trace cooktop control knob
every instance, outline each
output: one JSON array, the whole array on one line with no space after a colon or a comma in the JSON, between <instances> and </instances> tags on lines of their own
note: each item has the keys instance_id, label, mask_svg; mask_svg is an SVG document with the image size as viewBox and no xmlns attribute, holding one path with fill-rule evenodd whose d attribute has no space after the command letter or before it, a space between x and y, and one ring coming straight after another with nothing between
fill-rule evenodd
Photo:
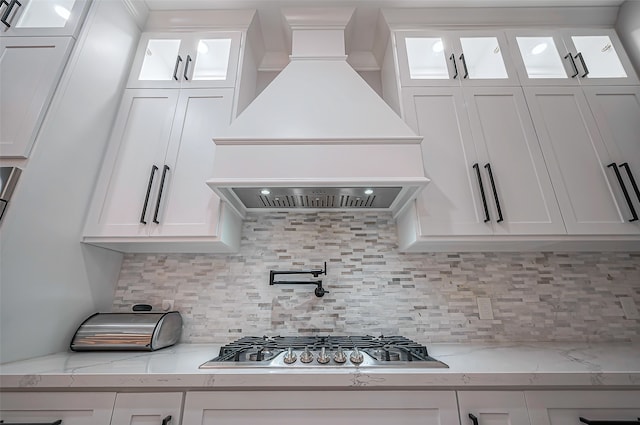
<instances>
[{"instance_id":1,"label":"cooktop control knob","mask_svg":"<svg viewBox=\"0 0 640 425\"><path fill-rule=\"evenodd\" d=\"M349 358L351 362L355 364L359 364L363 362L364 358L363 354L359 351L357 347L354 347L352 352Z\"/></svg>"},{"instance_id":2,"label":"cooktop control knob","mask_svg":"<svg viewBox=\"0 0 640 425\"><path fill-rule=\"evenodd\" d=\"M300 361L304 363L309 363L313 361L313 353L310 351L308 345L300 356Z\"/></svg>"},{"instance_id":3,"label":"cooktop control knob","mask_svg":"<svg viewBox=\"0 0 640 425\"><path fill-rule=\"evenodd\" d=\"M283 359L286 364L291 364L295 362L296 362L297 358L296 354L293 351L291 347L290 346L285 354L284 359Z\"/></svg>"},{"instance_id":4,"label":"cooktop control knob","mask_svg":"<svg viewBox=\"0 0 640 425\"><path fill-rule=\"evenodd\" d=\"M317 359L318 363L322 364L326 364L329 363L330 359L330 357L326 352L326 348L324 347L322 347Z\"/></svg>"},{"instance_id":5,"label":"cooktop control knob","mask_svg":"<svg viewBox=\"0 0 640 425\"><path fill-rule=\"evenodd\" d=\"M347 359L346 355L343 350L342 347L338 347L338 348L333 358L336 363L340 363L341 364L345 363Z\"/></svg>"}]
</instances>

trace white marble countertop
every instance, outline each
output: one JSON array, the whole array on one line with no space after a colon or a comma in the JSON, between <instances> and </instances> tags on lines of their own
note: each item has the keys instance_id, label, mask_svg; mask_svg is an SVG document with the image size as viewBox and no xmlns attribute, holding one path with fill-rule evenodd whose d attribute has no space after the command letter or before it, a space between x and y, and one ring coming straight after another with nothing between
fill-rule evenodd
<instances>
[{"instance_id":1,"label":"white marble countertop","mask_svg":"<svg viewBox=\"0 0 640 425\"><path fill-rule=\"evenodd\" d=\"M140 352L96 352L76 353L68 352L0 365L0 390L35 389L198 389L337 388L367 387L371 388L436 389L503 389L583 388L640 389L640 344L595 344L521 343L517 344L427 344L431 356L449 365L449 369L335 368L303 368L279 369L257 368L198 369L198 366L216 356L222 344L182 344L150 353Z\"/></svg>"}]
</instances>

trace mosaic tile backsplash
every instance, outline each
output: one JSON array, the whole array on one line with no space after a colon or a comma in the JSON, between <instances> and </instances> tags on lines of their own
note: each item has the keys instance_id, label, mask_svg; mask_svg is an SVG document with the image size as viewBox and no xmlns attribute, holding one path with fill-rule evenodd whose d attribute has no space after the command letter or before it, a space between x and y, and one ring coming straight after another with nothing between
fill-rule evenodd
<instances>
[{"instance_id":1,"label":"mosaic tile backsplash","mask_svg":"<svg viewBox=\"0 0 640 425\"><path fill-rule=\"evenodd\" d=\"M640 341L640 319L626 319L619 298L630 297L640 306L640 253L462 253L404 254L397 251L396 226L390 214L373 212L319 212L315 213L265 213L252 215L244 222L240 252L233 255L192 254L129 254L125 257L115 295L113 311L129 311L134 303L149 303L159 308L165 299L175 300L175 309L182 313L185 324L182 342L198 343L231 341L245 335L362 334L398 334L424 342L559 341ZM322 298L315 297L313 285L269 285L269 270L297 270L321 268L325 260L328 270L322 285L330 292ZM490 298L493 309L493 320L480 320L476 297Z\"/></svg>"}]
</instances>

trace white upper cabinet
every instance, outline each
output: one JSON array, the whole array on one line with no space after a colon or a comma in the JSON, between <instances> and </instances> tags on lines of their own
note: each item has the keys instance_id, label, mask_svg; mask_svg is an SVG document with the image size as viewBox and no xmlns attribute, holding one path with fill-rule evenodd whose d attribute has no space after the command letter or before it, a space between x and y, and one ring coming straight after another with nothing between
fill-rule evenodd
<instances>
[{"instance_id":1,"label":"white upper cabinet","mask_svg":"<svg viewBox=\"0 0 640 425\"><path fill-rule=\"evenodd\" d=\"M3 0L0 4L0 37L9 36L76 36L85 15L90 4L90 0Z\"/></svg>"},{"instance_id":2,"label":"white upper cabinet","mask_svg":"<svg viewBox=\"0 0 640 425\"><path fill-rule=\"evenodd\" d=\"M508 32L510 47L523 85L621 85L638 84L638 79L614 31L603 29L598 30L583 29L567 31L539 30L516 30Z\"/></svg>"},{"instance_id":3,"label":"white upper cabinet","mask_svg":"<svg viewBox=\"0 0 640 425\"><path fill-rule=\"evenodd\" d=\"M448 86L469 85L489 86L502 85L512 86L519 85L516 72L511 63L507 48L506 36L499 32L489 32L480 31L434 32L423 31L401 32L395 33L401 82L402 86Z\"/></svg>"},{"instance_id":4,"label":"white upper cabinet","mask_svg":"<svg viewBox=\"0 0 640 425\"><path fill-rule=\"evenodd\" d=\"M128 88L204 88L235 87L241 36L241 32L216 32L214 33L145 33L141 38L128 83Z\"/></svg>"}]
</instances>

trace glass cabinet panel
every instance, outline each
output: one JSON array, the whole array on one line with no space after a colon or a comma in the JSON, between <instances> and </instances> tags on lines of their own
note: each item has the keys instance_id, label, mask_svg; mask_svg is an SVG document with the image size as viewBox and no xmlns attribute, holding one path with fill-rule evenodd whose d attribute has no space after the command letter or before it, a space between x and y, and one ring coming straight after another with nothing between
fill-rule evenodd
<instances>
[{"instance_id":1,"label":"glass cabinet panel","mask_svg":"<svg viewBox=\"0 0 640 425\"><path fill-rule=\"evenodd\" d=\"M60 28L64 27L71 16L71 11L73 10L76 0L31 0L26 3L18 21L15 27L22 28Z\"/></svg>"},{"instance_id":2,"label":"glass cabinet panel","mask_svg":"<svg viewBox=\"0 0 640 425\"><path fill-rule=\"evenodd\" d=\"M444 51L443 39L436 37L423 37L415 38L405 38L409 72L411 79L449 79L449 72L447 66L447 60Z\"/></svg>"},{"instance_id":3,"label":"glass cabinet panel","mask_svg":"<svg viewBox=\"0 0 640 425\"><path fill-rule=\"evenodd\" d=\"M138 79L143 80L164 81L173 79L174 71L177 65L179 49L181 41L178 39L150 39L147 44L142 65Z\"/></svg>"},{"instance_id":4,"label":"glass cabinet panel","mask_svg":"<svg viewBox=\"0 0 640 425\"><path fill-rule=\"evenodd\" d=\"M227 77L227 73L229 62L231 46L231 39L202 39L198 41L197 49L197 53L192 80L225 80Z\"/></svg>"},{"instance_id":5,"label":"glass cabinet panel","mask_svg":"<svg viewBox=\"0 0 640 425\"><path fill-rule=\"evenodd\" d=\"M527 74L529 79L568 78L562 59L553 37L540 36L530 37L522 37L518 36L516 39Z\"/></svg>"},{"instance_id":6,"label":"glass cabinet panel","mask_svg":"<svg viewBox=\"0 0 640 425\"><path fill-rule=\"evenodd\" d=\"M460 40L464 57L464 62L469 79L507 79L508 75L497 37L461 37Z\"/></svg>"},{"instance_id":7,"label":"glass cabinet panel","mask_svg":"<svg viewBox=\"0 0 640 425\"><path fill-rule=\"evenodd\" d=\"M588 69L588 73L586 78L626 78L627 75L609 36L605 35L598 35L596 36L572 36L571 39L577 50L577 54L581 53Z\"/></svg>"}]
</instances>

